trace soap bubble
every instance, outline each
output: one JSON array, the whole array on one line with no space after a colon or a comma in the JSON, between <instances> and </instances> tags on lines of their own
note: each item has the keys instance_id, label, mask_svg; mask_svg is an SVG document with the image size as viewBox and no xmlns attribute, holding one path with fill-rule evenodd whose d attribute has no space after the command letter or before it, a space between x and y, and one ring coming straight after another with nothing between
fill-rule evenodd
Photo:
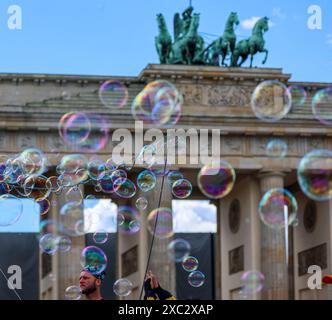
<instances>
[{"instance_id":1,"label":"soap bubble","mask_svg":"<svg viewBox=\"0 0 332 320\"><path fill-rule=\"evenodd\" d=\"M98 231L93 234L93 238L94 242L98 244L105 243L107 242L108 238L108 234L107 232L103 230L100 230Z\"/></svg>"},{"instance_id":2,"label":"soap bubble","mask_svg":"<svg viewBox=\"0 0 332 320\"><path fill-rule=\"evenodd\" d=\"M292 99L292 106L295 107L300 107L304 105L306 101L307 97L307 93L305 89L301 86L297 85L292 85L288 87L288 90L291 95Z\"/></svg>"},{"instance_id":3,"label":"soap bubble","mask_svg":"<svg viewBox=\"0 0 332 320\"><path fill-rule=\"evenodd\" d=\"M177 180L183 179L183 175L180 171L174 170L170 170L172 171L169 171L167 175L167 179L168 183L172 186Z\"/></svg>"},{"instance_id":4,"label":"soap bubble","mask_svg":"<svg viewBox=\"0 0 332 320\"><path fill-rule=\"evenodd\" d=\"M293 223L296 218L298 209L297 202L295 198L288 190L280 188L276 188L268 191L264 194L259 204L259 211L260 217L263 223L268 226L275 229L279 229L289 225Z\"/></svg>"},{"instance_id":5,"label":"soap bubble","mask_svg":"<svg viewBox=\"0 0 332 320\"><path fill-rule=\"evenodd\" d=\"M148 216L147 225L149 231L152 235L154 234L156 238L163 239L170 238L173 234L172 219L172 210L168 208L159 208L150 212Z\"/></svg>"},{"instance_id":6,"label":"soap bubble","mask_svg":"<svg viewBox=\"0 0 332 320\"><path fill-rule=\"evenodd\" d=\"M106 255L103 250L97 247L93 246L89 246L85 248L84 248L81 254L81 264L83 268L88 270L93 274L99 274L103 272L106 268L107 264L107 259Z\"/></svg>"},{"instance_id":7,"label":"soap bubble","mask_svg":"<svg viewBox=\"0 0 332 320\"><path fill-rule=\"evenodd\" d=\"M128 91L127 87L120 82L116 80L108 80L102 84L99 90L99 96L101 103L105 106L109 108L121 108L125 106L128 100Z\"/></svg>"},{"instance_id":8,"label":"soap bubble","mask_svg":"<svg viewBox=\"0 0 332 320\"><path fill-rule=\"evenodd\" d=\"M67 288L66 287L65 294L65 299L68 300L80 300L81 298L81 291L79 287L77 286L71 286Z\"/></svg>"},{"instance_id":9,"label":"soap bubble","mask_svg":"<svg viewBox=\"0 0 332 320\"><path fill-rule=\"evenodd\" d=\"M116 295L121 297L125 297L131 294L133 288L133 284L127 279L119 279L114 283L113 288L113 290Z\"/></svg>"},{"instance_id":10,"label":"soap bubble","mask_svg":"<svg viewBox=\"0 0 332 320\"><path fill-rule=\"evenodd\" d=\"M297 174L298 181L301 188L304 193L310 198L316 201L324 201L332 199L332 151L326 150L313 150L305 155L301 160L298 167Z\"/></svg>"},{"instance_id":11,"label":"soap bubble","mask_svg":"<svg viewBox=\"0 0 332 320\"><path fill-rule=\"evenodd\" d=\"M205 282L205 275L200 271L194 271L190 273L188 277L188 283L193 287L201 287Z\"/></svg>"},{"instance_id":12,"label":"soap bubble","mask_svg":"<svg viewBox=\"0 0 332 320\"><path fill-rule=\"evenodd\" d=\"M51 233L47 233L40 238L39 243L40 248L42 252L52 255L58 250L58 237Z\"/></svg>"},{"instance_id":13,"label":"soap bubble","mask_svg":"<svg viewBox=\"0 0 332 320\"><path fill-rule=\"evenodd\" d=\"M187 256L183 259L182 264L182 266L185 271L190 272L196 271L198 269L199 263L197 258L192 256Z\"/></svg>"},{"instance_id":14,"label":"soap bubble","mask_svg":"<svg viewBox=\"0 0 332 320\"><path fill-rule=\"evenodd\" d=\"M139 210L144 210L146 209L148 204L148 200L145 198L143 197L141 197L137 199L136 202L136 208Z\"/></svg>"},{"instance_id":15,"label":"soap bubble","mask_svg":"<svg viewBox=\"0 0 332 320\"><path fill-rule=\"evenodd\" d=\"M61 236L57 238L58 242L58 247L59 251L65 252L69 252L70 251L72 246L72 242L70 238L66 236Z\"/></svg>"},{"instance_id":16,"label":"soap bubble","mask_svg":"<svg viewBox=\"0 0 332 320\"><path fill-rule=\"evenodd\" d=\"M275 122L282 119L287 115L291 108L292 104L292 99L291 95L286 86L282 83L278 81L272 81L268 80L261 83L255 89L251 99L251 107L257 118L267 122Z\"/></svg>"},{"instance_id":17,"label":"soap bubble","mask_svg":"<svg viewBox=\"0 0 332 320\"><path fill-rule=\"evenodd\" d=\"M139 228L137 231L137 223L135 226L134 222L140 220L140 216L138 212L134 208L127 206L120 206L118 209L118 228L121 233L129 234L133 234L139 231Z\"/></svg>"},{"instance_id":18,"label":"soap bubble","mask_svg":"<svg viewBox=\"0 0 332 320\"><path fill-rule=\"evenodd\" d=\"M192 185L190 181L186 179L180 179L176 181L175 181L173 185L172 186L172 194L176 197L182 199L187 198L191 195L192 191Z\"/></svg>"},{"instance_id":19,"label":"soap bubble","mask_svg":"<svg viewBox=\"0 0 332 320\"><path fill-rule=\"evenodd\" d=\"M287 145L283 140L279 139L273 139L269 141L266 148L266 152L267 156L280 159L285 157L287 153L287 149L288 149Z\"/></svg>"},{"instance_id":20,"label":"soap bubble","mask_svg":"<svg viewBox=\"0 0 332 320\"><path fill-rule=\"evenodd\" d=\"M228 162L224 161L221 161L217 164L213 164L205 165L200 171L197 178L199 188L203 194L209 198L214 199L220 199L228 195L232 190L234 186L236 177L235 172L232 166Z\"/></svg>"},{"instance_id":21,"label":"soap bubble","mask_svg":"<svg viewBox=\"0 0 332 320\"><path fill-rule=\"evenodd\" d=\"M191 247L189 242L183 239L176 239L172 241L171 241L168 246L168 255L170 259L176 262L181 262L183 261L185 257L189 256L190 251Z\"/></svg>"},{"instance_id":22,"label":"soap bubble","mask_svg":"<svg viewBox=\"0 0 332 320\"><path fill-rule=\"evenodd\" d=\"M154 173L149 170L144 170L138 175L137 180L137 185L143 192L147 192L151 190L155 187L157 180L157 179Z\"/></svg>"},{"instance_id":23,"label":"soap bubble","mask_svg":"<svg viewBox=\"0 0 332 320\"><path fill-rule=\"evenodd\" d=\"M323 124L328 126L332 126L332 87L330 87L318 91L315 95L312 100L312 110L315 117L315 118Z\"/></svg>"},{"instance_id":24,"label":"soap bubble","mask_svg":"<svg viewBox=\"0 0 332 320\"><path fill-rule=\"evenodd\" d=\"M243 290L246 293L256 293L261 291L264 286L265 277L262 273L258 271L253 270L251 271L247 271L242 274L241 278L241 282Z\"/></svg>"}]
</instances>

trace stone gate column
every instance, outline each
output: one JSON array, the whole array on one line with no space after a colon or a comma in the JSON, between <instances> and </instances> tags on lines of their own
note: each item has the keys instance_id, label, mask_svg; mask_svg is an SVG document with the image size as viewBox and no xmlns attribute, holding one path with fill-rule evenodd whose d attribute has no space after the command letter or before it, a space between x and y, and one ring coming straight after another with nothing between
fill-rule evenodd
<instances>
[{"instance_id":1,"label":"stone gate column","mask_svg":"<svg viewBox=\"0 0 332 320\"><path fill-rule=\"evenodd\" d=\"M167 249L169 244L174 238L172 237L165 239L159 239L155 237L150 260L149 268L155 273L159 280L161 284L161 286L175 295L176 294L175 267L175 262L170 261L167 253ZM158 182L156 186L150 194L149 202L150 206L149 207L154 209L157 208L160 192L162 192L161 202L160 207L166 207L172 209L172 198L171 187L167 180L167 176L165 176L164 184L161 190L162 177L158 177ZM152 236L149 231L149 240L148 244L150 247ZM170 221L170 227L172 227L172 221Z\"/></svg>"},{"instance_id":2,"label":"stone gate column","mask_svg":"<svg viewBox=\"0 0 332 320\"><path fill-rule=\"evenodd\" d=\"M265 277L264 287L262 291L262 299L284 300L289 299L288 265L286 253L285 229L277 230L273 229L267 226L261 221L260 225L261 227L261 271ZM269 190L275 188L284 188L284 173L280 172L266 172L264 171L259 174L261 194L262 196Z\"/></svg>"}]
</instances>

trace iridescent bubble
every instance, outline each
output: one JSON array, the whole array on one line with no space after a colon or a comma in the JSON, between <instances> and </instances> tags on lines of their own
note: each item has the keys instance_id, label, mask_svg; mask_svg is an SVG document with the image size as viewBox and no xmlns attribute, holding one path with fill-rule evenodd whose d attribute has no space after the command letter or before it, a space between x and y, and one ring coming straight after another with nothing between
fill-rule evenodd
<instances>
[{"instance_id":1,"label":"iridescent bubble","mask_svg":"<svg viewBox=\"0 0 332 320\"><path fill-rule=\"evenodd\" d=\"M136 233L140 231L141 225L140 221L138 220L134 220L129 223L129 228L131 232L132 233Z\"/></svg>"},{"instance_id":2,"label":"iridescent bubble","mask_svg":"<svg viewBox=\"0 0 332 320\"><path fill-rule=\"evenodd\" d=\"M188 283L193 287L201 287L205 282L205 275L200 271L192 271L188 276Z\"/></svg>"},{"instance_id":3,"label":"iridescent bubble","mask_svg":"<svg viewBox=\"0 0 332 320\"><path fill-rule=\"evenodd\" d=\"M217 164L213 164L205 165L200 171L197 178L198 186L202 193L209 198L214 199L220 199L228 195L232 190L234 186L236 178L235 172L232 166L227 162L225 161L221 161Z\"/></svg>"},{"instance_id":4,"label":"iridescent bubble","mask_svg":"<svg viewBox=\"0 0 332 320\"><path fill-rule=\"evenodd\" d=\"M292 106L295 107L300 107L304 105L306 101L307 97L307 93L305 89L301 86L297 85L292 85L288 87L288 90L292 98Z\"/></svg>"},{"instance_id":5,"label":"iridescent bubble","mask_svg":"<svg viewBox=\"0 0 332 320\"><path fill-rule=\"evenodd\" d=\"M47 233L40 238L39 242L39 246L41 250L45 253L52 255L58 250L58 240L57 236L51 233Z\"/></svg>"},{"instance_id":6,"label":"iridescent bubble","mask_svg":"<svg viewBox=\"0 0 332 320\"><path fill-rule=\"evenodd\" d=\"M107 259L106 255L103 250L97 247L93 246L88 246L82 250L81 257L81 264L83 268L88 270L93 274L99 274L105 270L107 265Z\"/></svg>"},{"instance_id":7,"label":"iridescent bubble","mask_svg":"<svg viewBox=\"0 0 332 320\"><path fill-rule=\"evenodd\" d=\"M124 198L131 198L135 196L136 192L136 188L135 184L129 179L119 178L114 182L114 186L115 192L119 197Z\"/></svg>"},{"instance_id":8,"label":"iridescent bubble","mask_svg":"<svg viewBox=\"0 0 332 320\"><path fill-rule=\"evenodd\" d=\"M45 185L47 189L51 192L57 192L61 190L61 187L58 182L58 177L56 176L49 176L51 177L47 178L46 183Z\"/></svg>"},{"instance_id":9,"label":"iridescent bubble","mask_svg":"<svg viewBox=\"0 0 332 320\"><path fill-rule=\"evenodd\" d=\"M70 186L74 186L78 184L83 183L88 180L89 176L88 177L87 159L84 155L78 154L69 154L71 155L66 155L62 158L60 164L56 167L57 172L60 176L58 179L58 185L67 187Z\"/></svg>"},{"instance_id":10,"label":"iridescent bubble","mask_svg":"<svg viewBox=\"0 0 332 320\"><path fill-rule=\"evenodd\" d=\"M68 300L80 300L81 298L81 291L79 287L77 286L71 286L67 288L66 287L65 294L65 299Z\"/></svg>"},{"instance_id":11,"label":"iridescent bubble","mask_svg":"<svg viewBox=\"0 0 332 320\"><path fill-rule=\"evenodd\" d=\"M69 236L78 236L82 235L82 228L84 231L84 209L83 204L82 202L78 203L74 201L75 202L71 202L64 204L60 210L60 216L59 216L61 224L63 228L63 233ZM89 229L89 225L85 225L86 229ZM88 224L89 220L87 223Z\"/></svg>"},{"instance_id":12,"label":"iridescent bubble","mask_svg":"<svg viewBox=\"0 0 332 320\"><path fill-rule=\"evenodd\" d=\"M117 225L120 226L124 224L125 220L125 218L123 214L119 213L117 215Z\"/></svg>"},{"instance_id":13,"label":"iridescent bubble","mask_svg":"<svg viewBox=\"0 0 332 320\"><path fill-rule=\"evenodd\" d=\"M77 220L74 226L74 231L76 236L83 236L85 234L85 230L90 228L88 226L87 228L83 219L78 219L80 220Z\"/></svg>"},{"instance_id":14,"label":"iridescent bubble","mask_svg":"<svg viewBox=\"0 0 332 320\"><path fill-rule=\"evenodd\" d=\"M140 152L138 156L136 157L135 162L136 165L141 165L145 168L151 168L154 164L155 166L157 155L157 150L155 145L154 144L144 145Z\"/></svg>"},{"instance_id":15,"label":"iridescent bubble","mask_svg":"<svg viewBox=\"0 0 332 320\"><path fill-rule=\"evenodd\" d=\"M326 150L313 150L305 155L301 160L298 167L297 172L297 176L299 184L303 192L310 198L316 201L324 201L332 199L332 151Z\"/></svg>"},{"instance_id":16,"label":"iridescent bubble","mask_svg":"<svg viewBox=\"0 0 332 320\"><path fill-rule=\"evenodd\" d=\"M292 99L291 95L286 86L282 83L278 81L272 81L268 80L270 81L265 81L259 84L254 91L251 100L251 107L257 118L267 122L275 122L280 120L286 116L290 110L292 105Z\"/></svg>"},{"instance_id":17,"label":"iridescent bubble","mask_svg":"<svg viewBox=\"0 0 332 320\"><path fill-rule=\"evenodd\" d=\"M176 239L172 241L171 241L168 246L168 255L170 259L176 262L181 262L190 254L191 246L189 242L183 239Z\"/></svg>"},{"instance_id":18,"label":"iridescent bubble","mask_svg":"<svg viewBox=\"0 0 332 320\"><path fill-rule=\"evenodd\" d=\"M93 180L98 180L98 178L101 174L107 170L105 164L100 160L93 160L88 163L88 171L89 177Z\"/></svg>"},{"instance_id":19,"label":"iridescent bubble","mask_svg":"<svg viewBox=\"0 0 332 320\"><path fill-rule=\"evenodd\" d=\"M105 164L106 168L112 171L117 169L117 166L113 159L113 157L112 157L108 159Z\"/></svg>"},{"instance_id":20,"label":"iridescent bubble","mask_svg":"<svg viewBox=\"0 0 332 320\"><path fill-rule=\"evenodd\" d=\"M127 87L120 82L115 80L111 80L104 82L101 86L99 90L99 98L103 105L109 108L121 108L125 106L128 100L128 91Z\"/></svg>"},{"instance_id":21,"label":"iridescent bubble","mask_svg":"<svg viewBox=\"0 0 332 320\"><path fill-rule=\"evenodd\" d=\"M14 158L9 158L6 162L6 167L2 173L5 179L4 182L8 183L9 184L16 184L21 182L25 177L23 170L22 172L22 167L20 161L16 157Z\"/></svg>"},{"instance_id":22,"label":"iridescent bubble","mask_svg":"<svg viewBox=\"0 0 332 320\"><path fill-rule=\"evenodd\" d=\"M144 210L146 209L148 204L148 200L145 198L143 197L141 197L137 199L136 202L136 208L139 210Z\"/></svg>"},{"instance_id":23,"label":"iridescent bubble","mask_svg":"<svg viewBox=\"0 0 332 320\"><path fill-rule=\"evenodd\" d=\"M120 169L113 171L111 171L111 179L113 183L118 179L122 177L124 182L125 178L127 178L127 172L125 170ZM119 181L121 181L120 179Z\"/></svg>"},{"instance_id":24,"label":"iridescent bubble","mask_svg":"<svg viewBox=\"0 0 332 320\"><path fill-rule=\"evenodd\" d=\"M4 195L0 195L0 225L1 227L5 227L13 225L18 222L21 217L23 213L23 205L22 200L10 194L2 194Z\"/></svg>"},{"instance_id":25,"label":"iridescent bubble","mask_svg":"<svg viewBox=\"0 0 332 320\"><path fill-rule=\"evenodd\" d=\"M65 201L68 202L74 202L81 203L83 200L83 193L80 188L79 188L76 186L68 188L68 189L65 194Z\"/></svg>"},{"instance_id":26,"label":"iridescent bubble","mask_svg":"<svg viewBox=\"0 0 332 320\"><path fill-rule=\"evenodd\" d=\"M140 220L140 216L138 212L134 208L127 206L120 206L118 209L117 218L118 216L118 228L121 233L127 234L131 234L135 233L139 231L139 228L137 231L137 226L133 225L133 222L138 221Z\"/></svg>"},{"instance_id":27,"label":"iridescent bubble","mask_svg":"<svg viewBox=\"0 0 332 320\"><path fill-rule=\"evenodd\" d=\"M151 190L155 187L157 180L157 179L154 173L149 170L144 170L138 175L137 180L137 185L143 192L147 192Z\"/></svg>"},{"instance_id":28,"label":"iridescent bubble","mask_svg":"<svg viewBox=\"0 0 332 320\"><path fill-rule=\"evenodd\" d=\"M167 179L168 183L172 186L177 180L183 179L183 175L180 171L174 170L170 171L169 171L167 175Z\"/></svg>"},{"instance_id":29,"label":"iridescent bubble","mask_svg":"<svg viewBox=\"0 0 332 320\"><path fill-rule=\"evenodd\" d=\"M192 256L187 256L183 259L182 264L182 266L185 271L190 272L196 271L198 269L199 263L197 258Z\"/></svg>"},{"instance_id":30,"label":"iridescent bubble","mask_svg":"<svg viewBox=\"0 0 332 320\"><path fill-rule=\"evenodd\" d=\"M242 274L241 278L241 282L243 290L246 293L256 293L261 291L264 286L265 277L262 273L258 271L253 270L251 271L247 271Z\"/></svg>"},{"instance_id":31,"label":"iridescent bubble","mask_svg":"<svg viewBox=\"0 0 332 320\"><path fill-rule=\"evenodd\" d=\"M40 210L40 215L44 215L48 213L51 207L50 201L47 199L43 199L39 201L37 201L38 206L39 204Z\"/></svg>"},{"instance_id":32,"label":"iridescent bubble","mask_svg":"<svg viewBox=\"0 0 332 320\"><path fill-rule=\"evenodd\" d=\"M0 195L7 194L9 194L10 193L12 189L8 184L4 183L0 183Z\"/></svg>"},{"instance_id":33,"label":"iridescent bubble","mask_svg":"<svg viewBox=\"0 0 332 320\"><path fill-rule=\"evenodd\" d=\"M69 252L70 251L72 246L72 242L70 238L66 236L59 236L58 239L58 247L59 251L65 252Z\"/></svg>"},{"instance_id":34,"label":"iridescent bubble","mask_svg":"<svg viewBox=\"0 0 332 320\"><path fill-rule=\"evenodd\" d=\"M26 178L23 185L24 193L27 197L35 199L39 201L45 199L50 195L50 191L47 187L47 179L45 176L31 175Z\"/></svg>"},{"instance_id":35,"label":"iridescent bubble","mask_svg":"<svg viewBox=\"0 0 332 320\"><path fill-rule=\"evenodd\" d=\"M176 181L175 181L173 185L172 186L172 194L176 197L182 199L187 198L191 195L192 191L192 185L190 181L186 179L181 179Z\"/></svg>"},{"instance_id":36,"label":"iridescent bubble","mask_svg":"<svg viewBox=\"0 0 332 320\"><path fill-rule=\"evenodd\" d=\"M318 91L314 96L312 100L312 110L315 117L320 122L325 125L332 126L332 87L330 87Z\"/></svg>"},{"instance_id":37,"label":"iridescent bubble","mask_svg":"<svg viewBox=\"0 0 332 320\"><path fill-rule=\"evenodd\" d=\"M23 174L28 175L33 175L31 174L39 175L43 174L47 169L47 165L48 161L46 155L40 150L36 148L29 148L25 150L19 155L19 156L17 160L19 161L22 171Z\"/></svg>"},{"instance_id":38,"label":"iridescent bubble","mask_svg":"<svg viewBox=\"0 0 332 320\"><path fill-rule=\"evenodd\" d=\"M93 238L94 242L98 244L105 243L107 242L108 238L108 233L104 230L100 230L98 231L93 234Z\"/></svg>"},{"instance_id":39,"label":"iridescent bubble","mask_svg":"<svg viewBox=\"0 0 332 320\"><path fill-rule=\"evenodd\" d=\"M285 141L284 141L280 139L274 139L269 141L266 147L266 152L267 156L280 159L285 157L287 153L288 147Z\"/></svg>"},{"instance_id":40,"label":"iridescent bubble","mask_svg":"<svg viewBox=\"0 0 332 320\"><path fill-rule=\"evenodd\" d=\"M88 137L77 146L78 150L83 153L95 153L104 149L109 141L109 127L105 119L100 115L91 113L87 115L91 124L91 131Z\"/></svg>"},{"instance_id":41,"label":"iridescent bubble","mask_svg":"<svg viewBox=\"0 0 332 320\"><path fill-rule=\"evenodd\" d=\"M48 233L56 234L58 231L59 227L57 222L53 220L47 219L46 220L42 220L40 223L39 230L40 235L44 235Z\"/></svg>"},{"instance_id":42,"label":"iridescent bubble","mask_svg":"<svg viewBox=\"0 0 332 320\"><path fill-rule=\"evenodd\" d=\"M89 137L91 130L91 123L89 117L85 113L81 112L71 112L62 116L59 123L59 135L67 145L73 146L78 145L83 142Z\"/></svg>"},{"instance_id":43,"label":"iridescent bubble","mask_svg":"<svg viewBox=\"0 0 332 320\"><path fill-rule=\"evenodd\" d=\"M131 294L133 288L133 284L127 279L119 279L114 283L113 288L113 290L116 295L121 297L125 297Z\"/></svg>"},{"instance_id":44,"label":"iridescent bubble","mask_svg":"<svg viewBox=\"0 0 332 320\"><path fill-rule=\"evenodd\" d=\"M114 182L116 181L114 178L113 174L114 172L110 170L107 170L103 172L98 176L98 185L100 188L99 192L100 191L102 191L105 193L110 194L115 192L120 186L120 184L115 185Z\"/></svg>"},{"instance_id":45,"label":"iridescent bubble","mask_svg":"<svg viewBox=\"0 0 332 320\"><path fill-rule=\"evenodd\" d=\"M181 115L181 109L183 102L183 98L182 96L173 84L163 80L159 80L148 84L134 99L132 105L132 113L135 119L143 121L147 124L153 123L162 127L170 127L177 123Z\"/></svg>"},{"instance_id":46,"label":"iridescent bubble","mask_svg":"<svg viewBox=\"0 0 332 320\"><path fill-rule=\"evenodd\" d=\"M173 234L172 220L173 220L172 214L172 210L171 209L162 207L154 210L150 212L149 217L148 215L147 225L149 232L157 238L162 239L170 238Z\"/></svg>"},{"instance_id":47,"label":"iridescent bubble","mask_svg":"<svg viewBox=\"0 0 332 320\"><path fill-rule=\"evenodd\" d=\"M287 224L287 226L293 223L296 218L298 209L297 202L295 198L288 190L280 188L276 188L270 190L265 193L260 201L259 206L259 214L261 219L263 223L269 227L276 229L284 228Z\"/></svg>"}]
</instances>

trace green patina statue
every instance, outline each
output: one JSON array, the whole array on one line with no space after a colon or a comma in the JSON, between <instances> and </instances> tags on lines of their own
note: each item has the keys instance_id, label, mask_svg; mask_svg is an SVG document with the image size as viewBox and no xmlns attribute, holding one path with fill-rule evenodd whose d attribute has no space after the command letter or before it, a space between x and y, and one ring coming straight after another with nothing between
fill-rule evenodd
<instances>
[{"instance_id":1,"label":"green patina statue","mask_svg":"<svg viewBox=\"0 0 332 320\"><path fill-rule=\"evenodd\" d=\"M190 5L182 14L176 13L174 17L174 42L169 32L163 15L158 13L157 19L159 30L159 34L155 39L156 48L160 59L161 64L209 65L216 66L228 66L225 62L227 58L231 61L230 66L235 67L240 67L247 59L250 55L251 59L250 66L252 68L253 58L255 54L265 52L266 54L263 64L267 61L268 51L265 47L265 42L263 36L264 32L268 31L268 18L266 17L260 19L255 25L250 38L236 43L237 38L234 30L239 21L237 13L233 12L228 17L225 28L224 34L206 47L203 39L198 32L200 18L199 14L194 13L194 8Z\"/></svg>"},{"instance_id":2,"label":"green patina statue","mask_svg":"<svg viewBox=\"0 0 332 320\"><path fill-rule=\"evenodd\" d=\"M258 53L258 52L266 54L265 58L262 63L265 64L267 60L268 56L268 51L265 47L265 42L263 36L263 34L269 30L268 23L269 20L266 16L257 21L254 27L252 32L252 36L248 39L240 41L236 46L235 50L231 60L231 66L241 66L247 59L250 54L251 59L250 62L250 67L252 67L254 55ZM240 64L238 61L241 56L241 59Z\"/></svg>"}]
</instances>

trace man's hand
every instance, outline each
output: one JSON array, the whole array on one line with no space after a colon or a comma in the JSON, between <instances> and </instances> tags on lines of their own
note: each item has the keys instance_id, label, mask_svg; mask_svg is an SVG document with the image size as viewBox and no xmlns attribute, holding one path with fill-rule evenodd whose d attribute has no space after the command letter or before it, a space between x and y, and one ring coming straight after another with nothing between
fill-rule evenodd
<instances>
[{"instance_id":1,"label":"man's hand","mask_svg":"<svg viewBox=\"0 0 332 320\"><path fill-rule=\"evenodd\" d=\"M149 272L148 270L147 279L149 279L150 277L151 281L151 288L154 289L158 288L159 286L159 282L158 284L157 277L152 273L151 269Z\"/></svg>"}]
</instances>

